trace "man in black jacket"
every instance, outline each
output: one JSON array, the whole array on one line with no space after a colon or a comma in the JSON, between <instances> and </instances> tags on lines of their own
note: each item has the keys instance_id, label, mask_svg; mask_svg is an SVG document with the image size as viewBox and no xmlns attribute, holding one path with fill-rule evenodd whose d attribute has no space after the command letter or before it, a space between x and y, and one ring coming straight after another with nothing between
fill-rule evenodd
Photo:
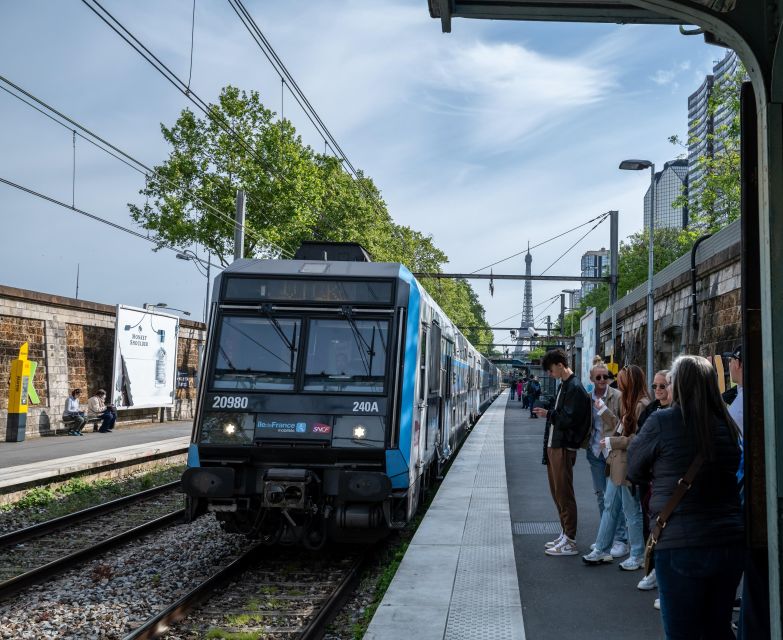
<instances>
[{"instance_id":1,"label":"man in black jacket","mask_svg":"<svg viewBox=\"0 0 783 640\"><path fill-rule=\"evenodd\" d=\"M575 541L577 530L577 508L573 485L573 467L575 463L577 450L581 447L591 427L591 404L590 397L569 367L566 354L561 348L547 352L542 361L543 368L561 382L553 409L534 407L533 411L536 415L547 419L545 431L545 461L551 494L559 514L562 530L560 538L546 544L545 553L554 556L567 556L579 554Z\"/></svg>"}]
</instances>

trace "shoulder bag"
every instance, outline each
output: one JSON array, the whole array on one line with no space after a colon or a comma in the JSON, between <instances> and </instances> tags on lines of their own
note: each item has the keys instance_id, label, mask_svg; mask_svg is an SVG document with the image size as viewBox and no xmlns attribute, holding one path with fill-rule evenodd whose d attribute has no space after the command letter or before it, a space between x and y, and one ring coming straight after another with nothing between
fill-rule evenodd
<instances>
[{"instance_id":1,"label":"shoulder bag","mask_svg":"<svg viewBox=\"0 0 783 640\"><path fill-rule=\"evenodd\" d=\"M695 478L699 471L703 462L702 454L697 454L685 475L678 480L677 486L672 496L656 519L656 523L646 543L644 558L644 567L645 575L649 575L654 568L654 550L666 525L672 514L687 492L691 487Z\"/></svg>"}]
</instances>

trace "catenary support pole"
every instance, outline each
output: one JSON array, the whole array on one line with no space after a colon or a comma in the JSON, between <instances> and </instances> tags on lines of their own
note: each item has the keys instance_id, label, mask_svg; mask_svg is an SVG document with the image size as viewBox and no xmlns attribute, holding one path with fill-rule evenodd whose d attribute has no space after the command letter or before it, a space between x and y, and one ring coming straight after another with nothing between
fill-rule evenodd
<instances>
[{"instance_id":1,"label":"catenary support pole","mask_svg":"<svg viewBox=\"0 0 783 640\"><path fill-rule=\"evenodd\" d=\"M650 168L651 173L650 200L649 240L648 251L648 276L647 299L647 355L646 372L648 383L652 381L654 368L654 298L653 289L654 267L655 194L655 166L653 163Z\"/></svg>"},{"instance_id":2,"label":"catenary support pole","mask_svg":"<svg viewBox=\"0 0 783 640\"><path fill-rule=\"evenodd\" d=\"M241 189L237 191L236 200L236 218L234 240L234 260L238 260L244 258L244 231L246 207L245 192Z\"/></svg>"},{"instance_id":3,"label":"catenary support pole","mask_svg":"<svg viewBox=\"0 0 783 640\"><path fill-rule=\"evenodd\" d=\"M610 211L610 294L611 316L611 351L612 361L616 362L617 346L616 306L618 291L618 284L619 276L618 272L619 242L619 211Z\"/></svg>"}]
</instances>

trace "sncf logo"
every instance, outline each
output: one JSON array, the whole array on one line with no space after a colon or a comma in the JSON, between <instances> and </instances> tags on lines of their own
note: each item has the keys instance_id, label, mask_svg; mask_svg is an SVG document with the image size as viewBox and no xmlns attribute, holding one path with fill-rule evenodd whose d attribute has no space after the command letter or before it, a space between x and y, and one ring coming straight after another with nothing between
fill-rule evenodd
<instances>
[{"instance_id":1,"label":"sncf logo","mask_svg":"<svg viewBox=\"0 0 783 640\"><path fill-rule=\"evenodd\" d=\"M322 434L327 434L331 433L332 426L320 423L314 423L312 430L313 433Z\"/></svg>"}]
</instances>

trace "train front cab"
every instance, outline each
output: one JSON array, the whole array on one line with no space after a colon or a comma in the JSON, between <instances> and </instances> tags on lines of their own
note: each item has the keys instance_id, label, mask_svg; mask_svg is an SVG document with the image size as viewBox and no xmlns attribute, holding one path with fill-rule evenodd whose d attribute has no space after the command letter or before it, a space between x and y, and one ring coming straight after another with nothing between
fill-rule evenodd
<instances>
[{"instance_id":1,"label":"train front cab","mask_svg":"<svg viewBox=\"0 0 783 640\"><path fill-rule=\"evenodd\" d=\"M228 268L215 284L219 302L213 309L202 388L183 487L189 497L191 517L212 510L228 529L273 540L286 536L314 544L352 528L370 532L403 525L415 511L420 495L422 472L432 457L438 435L420 416L419 388L421 295L410 273L398 265L329 263L329 278L303 277L299 272L309 264L287 261L243 261Z\"/></svg>"}]
</instances>

